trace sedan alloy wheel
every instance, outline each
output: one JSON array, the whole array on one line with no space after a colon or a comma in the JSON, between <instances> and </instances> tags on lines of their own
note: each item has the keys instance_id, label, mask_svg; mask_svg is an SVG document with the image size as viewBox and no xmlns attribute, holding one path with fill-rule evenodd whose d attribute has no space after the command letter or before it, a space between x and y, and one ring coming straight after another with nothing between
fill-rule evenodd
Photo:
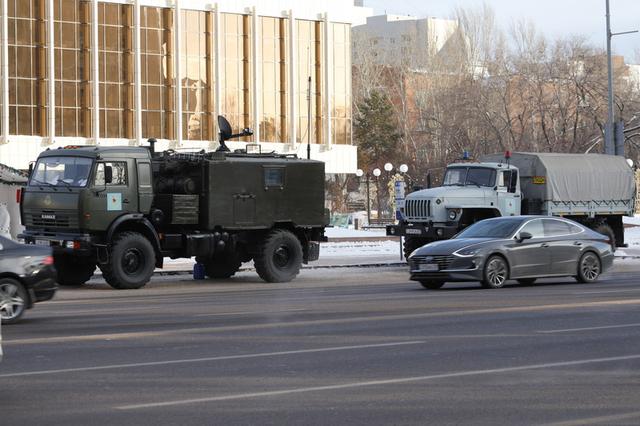
<instances>
[{"instance_id":1,"label":"sedan alloy wheel","mask_svg":"<svg viewBox=\"0 0 640 426\"><path fill-rule=\"evenodd\" d=\"M3 323L9 324L17 321L25 311L27 302L27 294L22 285L16 280L9 278L0 279L0 317Z\"/></svg>"},{"instance_id":2,"label":"sedan alloy wheel","mask_svg":"<svg viewBox=\"0 0 640 426\"><path fill-rule=\"evenodd\" d=\"M494 256L489 257L485 264L484 273L484 279L482 283L483 287L488 288L501 288L508 278L509 270L507 263L501 256L494 255Z\"/></svg>"}]
</instances>

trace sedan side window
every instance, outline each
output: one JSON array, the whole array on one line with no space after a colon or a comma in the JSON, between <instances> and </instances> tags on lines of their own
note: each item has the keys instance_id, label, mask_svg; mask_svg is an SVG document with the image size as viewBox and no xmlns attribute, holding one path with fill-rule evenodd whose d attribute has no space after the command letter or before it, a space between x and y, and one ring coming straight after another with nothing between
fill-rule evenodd
<instances>
[{"instance_id":1,"label":"sedan side window","mask_svg":"<svg viewBox=\"0 0 640 426\"><path fill-rule=\"evenodd\" d=\"M533 238L541 238L545 236L543 227L541 219L535 219L530 221L522 228L520 232L527 232L531 234Z\"/></svg>"},{"instance_id":2,"label":"sedan side window","mask_svg":"<svg viewBox=\"0 0 640 426\"><path fill-rule=\"evenodd\" d=\"M548 237L567 235L571 234L570 226L567 222L559 220L551 219L543 219L544 235Z\"/></svg>"}]
</instances>

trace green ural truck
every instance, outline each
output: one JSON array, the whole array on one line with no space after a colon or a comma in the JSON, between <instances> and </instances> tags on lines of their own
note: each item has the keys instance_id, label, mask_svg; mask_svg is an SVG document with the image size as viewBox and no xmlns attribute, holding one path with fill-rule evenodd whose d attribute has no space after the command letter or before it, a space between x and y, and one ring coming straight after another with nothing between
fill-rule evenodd
<instances>
[{"instance_id":1,"label":"green ural truck","mask_svg":"<svg viewBox=\"0 0 640 426\"><path fill-rule=\"evenodd\" d=\"M429 242L450 238L469 225L485 218L526 214L563 216L581 223L609 237L614 247L624 245L624 232L622 219L624 215L632 216L634 212L636 190L634 172L623 157L598 154L511 153L487 155L481 158L481 162L462 162L449 165L446 169L442 186L418 191L409 194L399 208L401 218L398 224L387 226L387 235L405 237L404 248L405 256L409 256L415 249Z\"/></svg>"},{"instance_id":2,"label":"green ural truck","mask_svg":"<svg viewBox=\"0 0 640 426\"><path fill-rule=\"evenodd\" d=\"M54 246L54 257L60 283L64 285L81 285L91 278L97 265L101 270L105 279L115 289L138 289L147 283L156 267L163 267L163 258L196 258L209 278L229 278L238 271L242 263L253 260L259 277L268 282L288 282L298 274L302 263L319 259L319 242L325 241L324 230L327 220L324 204L325 163L298 158L294 155L250 153L245 150L229 152L224 142L230 138L251 135L249 128L233 136L229 122L219 116L221 148L214 152L181 153L172 151L155 152L153 139L148 147L85 146L46 150L40 154L22 195L21 214L25 230L21 237L28 243Z\"/></svg>"}]
</instances>

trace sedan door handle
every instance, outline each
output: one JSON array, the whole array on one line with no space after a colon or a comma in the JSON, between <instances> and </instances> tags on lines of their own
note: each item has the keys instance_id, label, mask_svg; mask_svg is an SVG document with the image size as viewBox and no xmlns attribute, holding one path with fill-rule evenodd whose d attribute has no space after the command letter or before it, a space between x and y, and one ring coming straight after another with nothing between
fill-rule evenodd
<instances>
[{"instance_id":1,"label":"sedan door handle","mask_svg":"<svg viewBox=\"0 0 640 426\"><path fill-rule=\"evenodd\" d=\"M578 246L582 246L583 244L581 242L577 241L572 245Z\"/></svg>"},{"instance_id":2,"label":"sedan door handle","mask_svg":"<svg viewBox=\"0 0 640 426\"><path fill-rule=\"evenodd\" d=\"M543 243L542 242L541 247L545 248L549 247L549 244L547 243Z\"/></svg>"}]
</instances>

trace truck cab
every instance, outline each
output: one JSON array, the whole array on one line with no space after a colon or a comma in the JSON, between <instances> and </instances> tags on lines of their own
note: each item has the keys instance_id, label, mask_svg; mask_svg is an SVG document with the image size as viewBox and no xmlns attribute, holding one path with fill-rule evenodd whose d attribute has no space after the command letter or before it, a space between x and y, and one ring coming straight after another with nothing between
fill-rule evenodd
<instances>
[{"instance_id":1,"label":"truck cab","mask_svg":"<svg viewBox=\"0 0 640 426\"><path fill-rule=\"evenodd\" d=\"M431 241L450 238L465 227L480 220L491 217L520 215L520 186L517 168L506 163L493 163L461 162L449 165L445 170L442 186L422 190L409 194L400 208L400 219L398 224L387 226L387 235L405 237L405 255L407 256L416 248Z\"/></svg>"}]
</instances>

